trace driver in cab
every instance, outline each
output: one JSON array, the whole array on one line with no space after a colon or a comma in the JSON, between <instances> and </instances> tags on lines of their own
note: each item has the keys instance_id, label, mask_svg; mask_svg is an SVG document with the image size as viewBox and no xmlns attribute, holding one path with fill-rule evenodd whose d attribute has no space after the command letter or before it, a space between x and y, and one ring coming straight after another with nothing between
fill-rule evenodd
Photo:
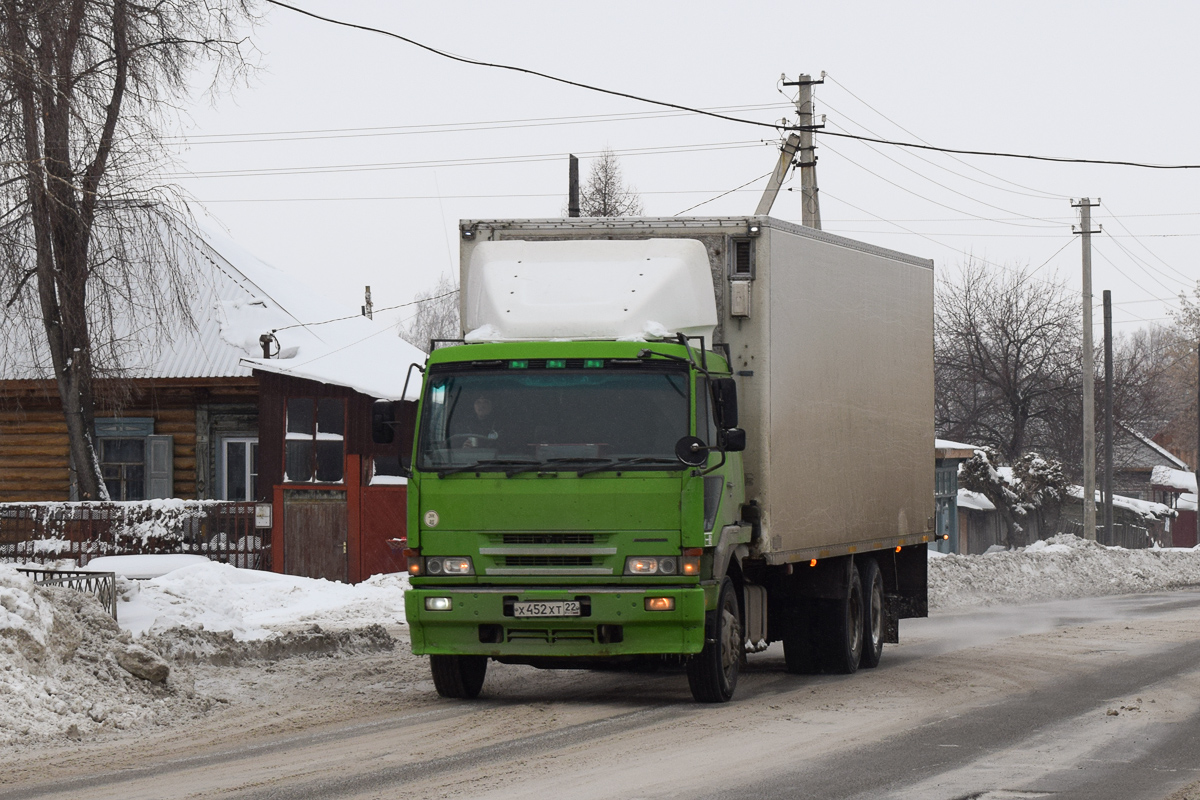
<instances>
[{"instance_id":1,"label":"driver in cab","mask_svg":"<svg viewBox=\"0 0 1200 800\"><path fill-rule=\"evenodd\" d=\"M493 405L490 399L483 395L479 395L474 401L472 408L474 414L468 415L466 426L469 432L463 436L461 447L496 447L499 434L495 426L495 418L493 414Z\"/></svg>"}]
</instances>

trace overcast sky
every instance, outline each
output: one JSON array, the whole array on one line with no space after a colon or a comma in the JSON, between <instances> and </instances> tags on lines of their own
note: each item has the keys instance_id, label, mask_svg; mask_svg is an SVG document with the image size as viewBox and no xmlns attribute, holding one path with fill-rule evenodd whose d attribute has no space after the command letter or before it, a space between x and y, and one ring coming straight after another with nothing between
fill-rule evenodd
<instances>
[{"instance_id":1,"label":"overcast sky","mask_svg":"<svg viewBox=\"0 0 1200 800\"><path fill-rule=\"evenodd\" d=\"M510 72L457 63L388 37L332 25L267 5L264 21L253 33L263 69L248 86L194 106L185 127L178 180L242 245L273 265L319 287L337 314L356 309L370 283L377 307L403 303L457 269L458 219L561 216L564 212L568 153L580 155L584 176L591 156L608 146L618 153L626 180L640 191L648 215L671 216L771 171L779 139L768 129L681 113ZM714 2L388 2L384 0L292 0L315 13L391 31L461 56L520 66L629 93L771 123L795 112L777 85L782 74L829 72L814 96L829 129L964 149L1200 165L1196 93L1200 5L1177 2L761 2L740 6ZM1200 170L1152 170L946 155L818 136L818 179L825 230L936 260L938 272L950 274L971 255L996 265L1026 265L1080 288L1080 244L1070 197L1102 198L1093 215L1105 232L1094 238L1094 295L1111 288L1121 329L1165 320L1180 291L1194 289L1200 270L1193 254L1200 237ZM690 211L711 216L752 214L765 179ZM772 216L800 222L799 178L778 198Z\"/></svg>"}]
</instances>

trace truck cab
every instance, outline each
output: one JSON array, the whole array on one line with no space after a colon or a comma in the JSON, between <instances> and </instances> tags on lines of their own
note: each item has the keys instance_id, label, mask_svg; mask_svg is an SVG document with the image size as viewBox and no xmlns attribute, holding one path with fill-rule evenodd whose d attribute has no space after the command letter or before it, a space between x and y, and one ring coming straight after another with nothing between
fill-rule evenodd
<instances>
[{"instance_id":1,"label":"truck cab","mask_svg":"<svg viewBox=\"0 0 1200 800\"><path fill-rule=\"evenodd\" d=\"M704 649L706 610L715 607L720 584L713 572L711 548L724 529L731 543L749 543L753 525L743 522L744 489L732 390L726 358L684 342L534 342L466 344L434 350L426 368L409 490L410 591L405 600L414 652L431 654L439 692L454 695L472 695L488 659L545 666L586 666L599 660L631 663L649 656L683 659Z\"/></svg>"}]
</instances>

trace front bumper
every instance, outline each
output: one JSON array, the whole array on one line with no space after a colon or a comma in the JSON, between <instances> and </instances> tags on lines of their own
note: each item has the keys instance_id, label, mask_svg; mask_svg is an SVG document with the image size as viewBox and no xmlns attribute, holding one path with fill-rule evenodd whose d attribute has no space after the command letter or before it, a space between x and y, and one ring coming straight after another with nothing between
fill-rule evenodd
<instances>
[{"instance_id":1,"label":"front bumper","mask_svg":"<svg viewBox=\"0 0 1200 800\"><path fill-rule=\"evenodd\" d=\"M599 657L646 654L691 654L700 652L704 643L705 593L700 586L627 587L581 586L567 588L549 587L422 587L408 590L404 598L414 654L432 654L549 657ZM532 618L512 616L512 601L550 601L579 600L585 615L574 617ZM673 597L676 605L672 611L645 611L645 597ZM425 597L451 597L451 611L426 611Z\"/></svg>"}]
</instances>

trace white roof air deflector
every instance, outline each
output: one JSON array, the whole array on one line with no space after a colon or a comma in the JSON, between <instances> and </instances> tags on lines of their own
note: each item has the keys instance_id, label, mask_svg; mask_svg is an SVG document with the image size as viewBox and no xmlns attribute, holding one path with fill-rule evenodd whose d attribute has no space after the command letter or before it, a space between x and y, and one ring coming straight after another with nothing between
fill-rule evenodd
<instances>
[{"instance_id":1,"label":"white roof air deflector","mask_svg":"<svg viewBox=\"0 0 1200 800\"><path fill-rule=\"evenodd\" d=\"M692 239L651 239L643 240L510 241L480 242L473 250L470 262L463 268L463 326L468 341L599 340L663 338L681 332L710 340L718 319L708 255L703 243Z\"/></svg>"}]
</instances>

